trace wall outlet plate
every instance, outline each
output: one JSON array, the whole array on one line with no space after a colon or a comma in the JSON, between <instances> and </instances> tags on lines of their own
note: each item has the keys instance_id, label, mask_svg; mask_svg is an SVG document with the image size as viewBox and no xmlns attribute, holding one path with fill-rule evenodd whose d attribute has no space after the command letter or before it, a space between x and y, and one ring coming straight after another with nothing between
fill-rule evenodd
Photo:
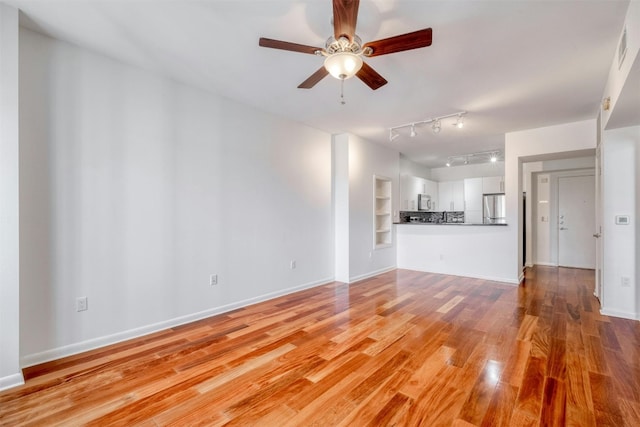
<instances>
[{"instance_id":1,"label":"wall outlet plate","mask_svg":"<svg viewBox=\"0 0 640 427\"><path fill-rule=\"evenodd\" d=\"M80 297L76 298L76 311L79 312L88 310L88 299L85 295L84 297Z\"/></svg>"},{"instance_id":2,"label":"wall outlet plate","mask_svg":"<svg viewBox=\"0 0 640 427\"><path fill-rule=\"evenodd\" d=\"M211 274L210 277L210 286L214 286L218 284L218 275L216 274Z\"/></svg>"}]
</instances>

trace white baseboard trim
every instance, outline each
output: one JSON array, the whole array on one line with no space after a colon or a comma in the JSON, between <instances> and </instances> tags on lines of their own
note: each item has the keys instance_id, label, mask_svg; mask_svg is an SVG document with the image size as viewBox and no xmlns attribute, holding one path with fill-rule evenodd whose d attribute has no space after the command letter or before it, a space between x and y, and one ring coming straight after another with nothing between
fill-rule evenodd
<instances>
[{"instance_id":1,"label":"white baseboard trim","mask_svg":"<svg viewBox=\"0 0 640 427\"><path fill-rule=\"evenodd\" d=\"M600 314L615 317L623 318L633 320L640 320L640 313L636 313L626 312L616 310L604 309L600 309Z\"/></svg>"},{"instance_id":2,"label":"white baseboard trim","mask_svg":"<svg viewBox=\"0 0 640 427\"><path fill-rule=\"evenodd\" d=\"M0 391L6 390L15 387L19 386L24 384L24 379L22 373L17 373L4 377L0 377Z\"/></svg>"},{"instance_id":3,"label":"white baseboard trim","mask_svg":"<svg viewBox=\"0 0 640 427\"><path fill-rule=\"evenodd\" d=\"M450 276L463 277L491 281L499 282L516 285L520 285L520 281L517 279L510 279L499 277L468 274L463 275L461 274L453 274L448 272L436 271L430 271L421 269L405 267L397 267L403 269L423 272L435 274L450 275Z\"/></svg>"},{"instance_id":4,"label":"white baseboard trim","mask_svg":"<svg viewBox=\"0 0 640 427\"><path fill-rule=\"evenodd\" d=\"M543 266L558 267L558 264L556 263L540 262L536 262L535 265Z\"/></svg>"},{"instance_id":5,"label":"white baseboard trim","mask_svg":"<svg viewBox=\"0 0 640 427\"><path fill-rule=\"evenodd\" d=\"M528 262L525 265L525 267L532 268L534 265L534 263Z\"/></svg>"},{"instance_id":6,"label":"white baseboard trim","mask_svg":"<svg viewBox=\"0 0 640 427\"><path fill-rule=\"evenodd\" d=\"M525 277L524 271L521 271L519 274L518 280L518 284L522 283L524 281Z\"/></svg>"},{"instance_id":7,"label":"white baseboard trim","mask_svg":"<svg viewBox=\"0 0 640 427\"><path fill-rule=\"evenodd\" d=\"M391 266L375 271L366 273L358 276L350 277L349 281L349 285L350 284L363 280L391 271L397 268L396 266Z\"/></svg>"},{"instance_id":8,"label":"white baseboard trim","mask_svg":"<svg viewBox=\"0 0 640 427\"><path fill-rule=\"evenodd\" d=\"M332 283L335 279L331 277L307 283L278 291L198 312L140 327L56 348L33 354L22 356L21 361L21 367L28 367L80 353L157 332L166 329L189 323L257 303L272 299L299 291Z\"/></svg>"}]
</instances>

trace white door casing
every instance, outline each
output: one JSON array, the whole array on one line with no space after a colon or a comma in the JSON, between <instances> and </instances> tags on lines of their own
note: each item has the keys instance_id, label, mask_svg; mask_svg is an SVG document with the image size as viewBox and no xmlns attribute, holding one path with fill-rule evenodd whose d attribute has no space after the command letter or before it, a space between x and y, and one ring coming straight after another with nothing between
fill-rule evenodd
<instances>
[{"instance_id":1,"label":"white door casing","mask_svg":"<svg viewBox=\"0 0 640 427\"><path fill-rule=\"evenodd\" d=\"M596 245L594 240L595 212L595 178L592 174L583 176L559 177L558 184L558 266L595 269L596 264Z\"/></svg>"},{"instance_id":2,"label":"white door casing","mask_svg":"<svg viewBox=\"0 0 640 427\"><path fill-rule=\"evenodd\" d=\"M602 298L603 254L602 223L602 212L603 208L602 199L602 157L601 146L599 142L600 138L598 135L598 144L596 152L595 199L595 227L593 237L596 237L596 255L595 278L595 284L594 295L600 300L601 306L603 302Z\"/></svg>"}]
</instances>

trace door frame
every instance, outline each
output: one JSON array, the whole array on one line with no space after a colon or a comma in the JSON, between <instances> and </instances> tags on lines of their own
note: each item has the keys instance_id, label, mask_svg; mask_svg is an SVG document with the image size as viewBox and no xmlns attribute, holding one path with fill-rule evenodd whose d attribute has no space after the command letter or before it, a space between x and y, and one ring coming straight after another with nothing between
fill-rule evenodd
<instances>
[{"instance_id":1,"label":"door frame","mask_svg":"<svg viewBox=\"0 0 640 427\"><path fill-rule=\"evenodd\" d=\"M603 247L602 224L603 213L602 192L603 177L602 176L602 165L603 163L601 145L600 115L598 115L597 138L597 142L595 160L595 226L593 235L596 241L596 262L594 288L594 295L599 301L601 306L603 306L603 294L602 289L603 285L602 281L603 273Z\"/></svg>"}]
</instances>

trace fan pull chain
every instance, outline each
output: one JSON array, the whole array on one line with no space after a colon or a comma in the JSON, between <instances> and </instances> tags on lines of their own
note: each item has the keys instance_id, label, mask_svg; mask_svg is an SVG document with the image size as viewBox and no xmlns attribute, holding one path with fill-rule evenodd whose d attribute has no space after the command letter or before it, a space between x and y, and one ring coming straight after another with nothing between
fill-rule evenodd
<instances>
[{"instance_id":1,"label":"fan pull chain","mask_svg":"<svg viewBox=\"0 0 640 427\"><path fill-rule=\"evenodd\" d=\"M344 99L344 79L341 79L341 88L340 101L341 105L345 105L346 103L346 101Z\"/></svg>"}]
</instances>

